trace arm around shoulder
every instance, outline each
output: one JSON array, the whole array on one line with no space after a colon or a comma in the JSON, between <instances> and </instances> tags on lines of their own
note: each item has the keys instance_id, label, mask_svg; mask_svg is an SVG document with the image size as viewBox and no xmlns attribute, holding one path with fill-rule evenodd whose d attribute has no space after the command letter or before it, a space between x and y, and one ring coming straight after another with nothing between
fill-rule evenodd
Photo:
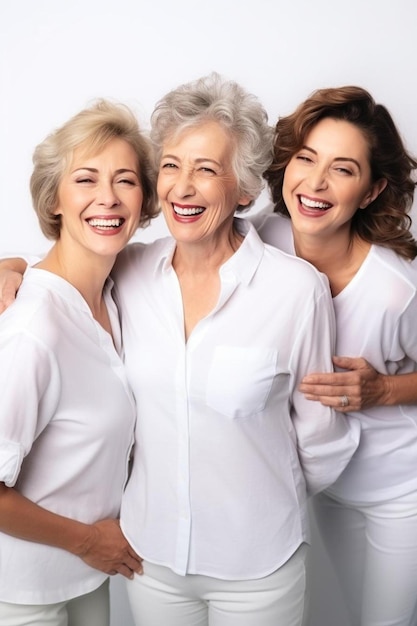
<instances>
[{"instance_id":1,"label":"arm around shoulder","mask_svg":"<svg viewBox=\"0 0 417 626\"><path fill-rule=\"evenodd\" d=\"M27 266L27 262L22 258L14 257L0 260L0 313L4 311L15 300L17 292L21 284L23 275Z\"/></svg>"}]
</instances>

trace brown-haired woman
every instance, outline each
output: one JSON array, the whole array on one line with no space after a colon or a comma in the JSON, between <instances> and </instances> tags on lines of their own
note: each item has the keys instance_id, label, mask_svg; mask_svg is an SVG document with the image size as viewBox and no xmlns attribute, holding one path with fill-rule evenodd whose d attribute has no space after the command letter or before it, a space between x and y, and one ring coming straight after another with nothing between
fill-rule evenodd
<instances>
[{"instance_id":1,"label":"brown-haired woman","mask_svg":"<svg viewBox=\"0 0 417 626\"><path fill-rule=\"evenodd\" d=\"M324 540L337 570L354 626L410 625L415 624L417 606L417 474L415 470L417 451L417 273L417 245L410 231L410 211L415 185L411 175L417 163L407 151L389 112L359 86L317 90L291 114L277 121L273 162L265 175L270 187L275 214L258 219L258 230L265 241L309 261L329 278L337 318L337 357L333 360L339 371L332 374L313 373L305 378L300 388L308 398L339 409L349 416L359 417L362 425L361 443L352 460L335 484L315 498L315 509Z\"/></svg>"}]
</instances>

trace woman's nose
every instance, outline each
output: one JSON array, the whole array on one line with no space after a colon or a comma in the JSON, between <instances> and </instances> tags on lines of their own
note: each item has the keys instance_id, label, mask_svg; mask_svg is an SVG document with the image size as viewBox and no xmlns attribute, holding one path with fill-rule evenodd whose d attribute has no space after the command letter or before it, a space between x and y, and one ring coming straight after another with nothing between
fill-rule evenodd
<instances>
[{"instance_id":1,"label":"woman's nose","mask_svg":"<svg viewBox=\"0 0 417 626\"><path fill-rule=\"evenodd\" d=\"M194 187L193 172L187 169L188 168L184 168L179 171L175 181L175 193L180 197L185 197L194 194Z\"/></svg>"},{"instance_id":2,"label":"woman's nose","mask_svg":"<svg viewBox=\"0 0 417 626\"><path fill-rule=\"evenodd\" d=\"M327 171L325 168L315 167L310 171L308 178L308 182L311 189L315 190L319 190L327 188L328 183L327 178Z\"/></svg>"},{"instance_id":3,"label":"woman's nose","mask_svg":"<svg viewBox=\"0 0 417 626\"><path fill-rule=\"evenodd\" d=\"M108 183L101 183L99 186L97 196L97 204L108 207L110 208L121 203L114 188L112 184Z\"/></svg>"}]
</instances>

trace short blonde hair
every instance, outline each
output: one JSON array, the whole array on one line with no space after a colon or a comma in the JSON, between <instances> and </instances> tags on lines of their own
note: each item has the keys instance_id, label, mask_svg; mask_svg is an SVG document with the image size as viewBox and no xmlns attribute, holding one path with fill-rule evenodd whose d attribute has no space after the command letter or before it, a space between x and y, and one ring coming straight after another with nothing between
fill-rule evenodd
<instances>
[{"instance_id":1,"label":"short blonde hair","mask_svg":"<svg viewBox=\"0 0 417 626\"><path fill-rule=\"evenodd\" d=\"M62 126L50 134L36 147L33 157L34 168L30 181L30 187L34 209L38 217L42 232L47 238L55 240L60 238L61 221L60 216L54 214L58 200L58 190L62 177L72 158L75 149L81 146L90 154L97 154L115 137L122 139L133 148L137 156L140 181L143 193L143 202L140 221L141 226L147 225L159 212L156 193L156 177L150 140L139 128L138 122L132 111L125 105L101 99L90 107L83 110L71 118Z\"/></svg>"}]
</instances>

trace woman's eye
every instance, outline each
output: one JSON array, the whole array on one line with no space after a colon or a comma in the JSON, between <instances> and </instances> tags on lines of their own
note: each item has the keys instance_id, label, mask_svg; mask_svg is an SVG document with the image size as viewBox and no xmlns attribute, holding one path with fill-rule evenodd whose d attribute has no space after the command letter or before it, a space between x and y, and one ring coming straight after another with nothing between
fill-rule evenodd
<instances>
[{"instance_id":1,"label":"woman's eye","mask_svg":"<svg viewBox=\"0 0 417 626\"><path fill-rule=\"evenodd\" d=\"M336 167L335 169L336 171L345 175L352 176L353 174L353 173L350 169L342 167Z\"/></svg>"},{"instance_id":2,"label":"woman's eye","mask_svg":"<svg viewBox=\"0 0 417 626\"><path fill-rule=\"evenodd\" d=\"M125 184L131 186L133 186L137 184L136 181L135 181L131 179L125 179L125 178L117 181L117 183Z\"/></svg>"},{"instance_id":3,"label":"woman's eye","mask_svg":"<svg viewBox=\"0 0 417 626\"><path fill-rule=\"evenodd\" d=\"M213 169L206 167L201 167L200 170L201 171L204 173L212 174L216 174L216 173Z\"/></svg>"},{"instance_id":4,"label":"woman's eye","mask_svg":"<svg viewBox=\"0 0 417 626\"><path fill-rule=\"evenodd\" d=\"M167 162L168 163L163 163L161 166L162 169L173 169L177 167L175 163Z\"/></svg>"},{"instance_id":5,"label":"woman's eye","mask_svg":"<svg viewBox=\"0 0 417 626\"><path fill-rule=\"evenodd\" d=\"M309 156L304 155L300 154L302 155L297 155L296 158L297 160L308 163L313 161L312 160Z\"/></svg>"},{"instance_id":6,"label":"woman's eye","mask_svg":"<svg viewBox=\"0 0 417 626\"><path fill-rule=\"evenodd\" d=\"M77 183L90 183L94 181L91 178L87 177L83 177L76 180Z\"/></svg>"}]
</instances>

